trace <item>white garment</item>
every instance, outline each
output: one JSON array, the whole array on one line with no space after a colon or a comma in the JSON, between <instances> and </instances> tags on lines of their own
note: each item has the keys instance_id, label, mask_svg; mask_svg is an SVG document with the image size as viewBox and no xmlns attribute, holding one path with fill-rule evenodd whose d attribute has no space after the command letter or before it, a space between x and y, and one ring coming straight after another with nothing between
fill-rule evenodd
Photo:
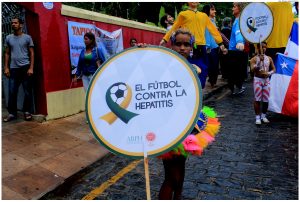
<instances>
[{"instance_id":1,"label":"white garment","mask_svg":"<svg viewBox=\"0 0 300 202\"><path fill-rule=\"evenodd\" d=\"M168 32L172 27L172 25L168 25L166 29L167 29Z\"/></svg>"},{"instance_id":2,"label":"white garment","mask_svg":"<svg viewBox=\"0 0 300 202\"><path fill-rule=\"evenodd\" d=\"M258 70L267 72L269 71L270 61L268 56L264 55L264 59L265 60L261 61L259 56L256 56L256 66L259 67L261 68Z\"/></svg>"}]
</instances>

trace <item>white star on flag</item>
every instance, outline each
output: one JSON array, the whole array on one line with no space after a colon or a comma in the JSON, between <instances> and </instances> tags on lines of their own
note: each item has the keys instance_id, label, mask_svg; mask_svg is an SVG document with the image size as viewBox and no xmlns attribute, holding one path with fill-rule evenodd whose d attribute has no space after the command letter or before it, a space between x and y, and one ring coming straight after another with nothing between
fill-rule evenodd
<instances>
[{"instance_id":1,"label":"white star on flag","mask_svg":"<svg viewBox=\"0 0 300 202\"><path fill-rule=\"evenodd\" d=\"M281 64L279 64L283 67L281 68L287 68L287 66L288 64L284 62Z\"/></svg>"}]
</instances>

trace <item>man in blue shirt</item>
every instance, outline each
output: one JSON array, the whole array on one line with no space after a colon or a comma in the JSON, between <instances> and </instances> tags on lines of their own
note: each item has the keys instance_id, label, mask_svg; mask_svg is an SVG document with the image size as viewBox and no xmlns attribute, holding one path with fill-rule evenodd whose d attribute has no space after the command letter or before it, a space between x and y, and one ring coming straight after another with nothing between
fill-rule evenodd
<instances>
[{"instance_id":1,"label":"man in blue shirt","mask_svg":"<svg viewBox=\"0 0 300 202\"><path fill-rule=\"evenodd\" d=\"M246 5L246 3L239 3L235 2L237 3L233 3L233 9L232 7L233 14L235 17L234 23L233 23L231 35L229 43L229 51L230 63L228 63L232 66L228 68L229 72L228 73L228 85L233 95L242 93L245 91L242 85L244 80L245 70L248 67L244 67L246 63L245 61L247 57L246 58L247 53L244 52L245 40L242 35L240 31L239 22L239 18L241 13L243 9ZM235 89L236 86L236 91Z\"/></svg>"}]
</instances>

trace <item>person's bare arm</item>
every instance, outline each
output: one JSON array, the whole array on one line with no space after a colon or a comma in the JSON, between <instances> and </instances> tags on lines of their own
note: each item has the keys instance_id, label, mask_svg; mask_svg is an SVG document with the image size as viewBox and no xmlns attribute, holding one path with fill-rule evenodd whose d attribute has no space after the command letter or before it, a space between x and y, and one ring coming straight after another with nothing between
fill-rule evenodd
<instances>
[{"instance_id":1,"label":"person's bare arm","mask_svg":"<svg viewBox=\"0 0 300 202\"><path fill-rule=\"evenodd\" d=\"M30 77L33 73L34 61L34 51L33 47L31 47L29 48L30 56L30 66L27 72L27 73Z\"/></svg>"},{"instance_id":2,"label":"person's bare arm","mask_svg":"<svg viewBox=\"0 0 300 202\"><path fill-rule=\"evenodd\" d=\"M250 68L253 73L257 67L256 66L256 58L254 57L250 59Z\"/></svg>"},{"instance_id":3,"label":"person's bare arm","mask_svg":"<svg viewBox=\"0 0 300 202\"><path fill-rule=\"evenodd\" d=\"M8 47L6 47L5 52L5 57L4 68L4 72L5 76L9 77L10 75L9 63L10 55L10 48Z\"/></svg>"}]
</instances>

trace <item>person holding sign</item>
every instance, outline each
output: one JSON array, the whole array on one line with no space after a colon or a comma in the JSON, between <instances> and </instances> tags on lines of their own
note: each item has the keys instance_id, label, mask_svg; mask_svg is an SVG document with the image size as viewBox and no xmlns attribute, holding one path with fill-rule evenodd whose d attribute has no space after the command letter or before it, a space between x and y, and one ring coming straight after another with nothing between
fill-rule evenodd
<instances>
[{"instance_id":1,"label":"person holding sign","mask_svg":"<svg viewBox=\"0 0 300 202\"><path fill-rule=\"evenodd\" d=\"M97 46L94 33L89 32L84 35L84 42L86 47L81 51L78 62L77 69L73 82L77 82L77 79L81 76L82 76L83 86L85 91L87 91L90 82L93 76L96 71L105 60L105 57L102 50L99 48Z\"/></svg>"},{"instance_id":2,"label":"person holding sign","mask_svg":"<svg viewBox=\"0 0 300 202\"><path fill-rule=\"evenodd\" d=\"M191 134L186 137L186 139L175 148L168 152L158 157L163 159L163 163L165 172L165 178L160 190L159 199L167 200L174 199L181 199L182 192L185 172L185 165L186 159L189 154L197 155L201 155L204 148L210 143L214 140L214 137L219 130L220 124L216 117L216 113L210 108L204 107L201 112L196 125ZM190 61L189 55L194 43L194 38L191 33L186 29L181 28L175 31L172 36L171 41L172 49ZM200 73L202 71L195 65L194 65L196 73Z\"/></svg>"},{"instance_id":3,"label":"person holding sign","mask_svg":"<svg viewBox=\"0 0 300 202\"><path fill-rule=\"evenodd\" d=\"M276 71L275 68L273 61L271 57L265 55L266 49L267 49L267 45L265 42L261 42L263 43L257 45L257 55L253 57L250 61L251 69L254 73L254 78L253 83L255 100L254 103L254 108L256 116L256 120L255 123L260 126L261 122L265 122L263 123L269 123L269 121L266 116L266 113L268 108L268 104L270 92L270 81L269 77ZM260 104L261 100L263 102L262 105L262 112L261 114L260 108Z\"/></svg>"},{"instance_id":4,"label":"person holding sign","mask_svg":"<svg viewBox=\"0 0 300 202\"><path fill-rule=\"evenodd\" d=\"M240 29L239 20L240 15L243 9L246 5L246 3L234 2L232 10L235 17L235 19L232 28L232 30L229 43L229 55L231 67L227 69L229 70L228 77L228 84L229 88L231 91L232 95L239 94L243 93L245 91L243 87L242 88L245 72L246 67L245 67L247 59L247 53L244 52L245 44L245 40L241 33ZM237 87L237 91L235 91L235 86Z\"/></svg>"},{"instance_id":5,"label":"person holding sign","mask_svg":"<svg viewBox=\"0 0 300 202\"><path fill-rule=\"evenodd\" d=\"M185 28L189 30L195 37L195 45L190 49L193 50L193 58L197 64L200 59L203 64L201 75L200 73L199 77L203 89L205 87L206 79L208 72L207 73L208 60L206 51L205 31L206 27L216 42L220 46L220 50L225 54L227 53L227 49L225 47L222 42L222 38L219 32L214 24L210 20L208 16L204 13L197 10L199 3L197 2L188 2L189 7L188 10L180 12L172 27L166 34L161 41L159 45L164 46L169 40L173 32L180 28Z\"/></svg>"}]
</instances>

